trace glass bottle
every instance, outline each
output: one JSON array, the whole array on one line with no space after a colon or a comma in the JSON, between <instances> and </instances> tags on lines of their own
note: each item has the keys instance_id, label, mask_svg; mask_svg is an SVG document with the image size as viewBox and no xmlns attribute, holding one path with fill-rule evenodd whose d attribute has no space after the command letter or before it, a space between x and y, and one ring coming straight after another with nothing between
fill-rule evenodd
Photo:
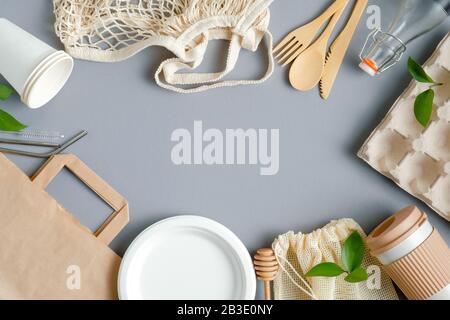
<instances>
[{"instance_id":1,"label":"glass bottle","mask_svg":"<svg viewBox=\"0 0 450 320\"><path fill-rule=\"evenodd\" d=\"M406 45L413 40L434 28L444 21L448 17L450 10L450 0L395 0L398 4L398 11L390 26L386 32L379 29L374 30L368 37L360 55L361 60L360 67L370 75L374 75L380 73L389 68L399 61L406 50Z\"/></svg>"}]
</instances>

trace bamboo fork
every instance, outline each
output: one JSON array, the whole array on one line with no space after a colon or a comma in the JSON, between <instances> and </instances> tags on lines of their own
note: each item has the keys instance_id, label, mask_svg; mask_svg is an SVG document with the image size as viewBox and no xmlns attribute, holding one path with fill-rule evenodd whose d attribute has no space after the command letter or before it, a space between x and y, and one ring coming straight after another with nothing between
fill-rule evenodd
<instances>
[{"instance_id":1,"label":"bamboo fork","mask_svg":"<svg viewBox=\"0 0 450 320\"><path fill-rule=\"evenodd\" d=\"M266 301L271 299L271 291L270 282L274 280L278 272L279 267L275 255L274 251L270 248L262 248L258 249L254 257L254 266L256 273L258 279L264 282L264 293Z\"/></svg>"},{"instance_id":2,"label":"bamboo fork","mask_svg":"<svg viewBox=\"0 0 450 320\"><path fill-rule=\"evenodd\" d=\"M312 21L292 31L284 38L283 38L273 50L275 57L283 67L291 62L310 45L317 34L321 26L334 14L345 6L348 0L336 0L321 15Z\"/></svg>"}]
</instances>

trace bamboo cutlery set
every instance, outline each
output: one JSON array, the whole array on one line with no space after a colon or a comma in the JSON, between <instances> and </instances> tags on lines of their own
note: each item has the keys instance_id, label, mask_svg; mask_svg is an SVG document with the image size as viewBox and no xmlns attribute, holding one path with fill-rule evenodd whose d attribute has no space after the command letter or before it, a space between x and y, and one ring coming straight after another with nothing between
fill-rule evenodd
<instances>
[{"instance_id":1,"label":"bamboo cutlery set","mask_svg":"<svg viewBox=\"0 0 450 320\"><path fill-rule=\"evenodd\" d=\"M327 99L330 93L347 50L360 19L369 0L356 0L350 17L343 29L330 46L327 53L327 48L330 36L346 7L349 1L347 0L336 0L318 17L312 21L290 32L273 50L275 57L282 66L286 66L292 62L289 73L289 79L292 86L296 89L302 91L310 90L319 84L320 94L323 99ZM327 20L328 22L321 34L317 37L317 35Z\"/></svg>"}]
</instances>

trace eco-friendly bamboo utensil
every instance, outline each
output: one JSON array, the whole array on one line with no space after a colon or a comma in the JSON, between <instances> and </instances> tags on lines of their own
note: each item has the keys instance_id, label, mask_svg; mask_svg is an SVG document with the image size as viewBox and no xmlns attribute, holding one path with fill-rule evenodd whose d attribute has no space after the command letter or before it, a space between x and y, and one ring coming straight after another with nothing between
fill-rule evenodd
<instances>
[{"instance_id":1,"label":"eco-friendly bamboo utensil","mask_svg":"<svg viewBox=\"0 0 450 320\"><path fill-rule=\"evenodd\" d=\"M277 46L273 50L273 54L277 53L275 56L283 67L291 62L309 46L323 24L327 20L334 14L341 9L347 4L347 0L336 0L333 4L318 17L309 23L298 28L289 33L286 37L281 40Z\"/></svg>"},{"instance_id":2,"label":"eco-friendly bamboo utensil","mask_svg":"<svg viewBox=\"0 0 450 320\"><path fill-rule=\"evenodd\" d=\"M302 91L306 91L311 89L318 84L322 76L323 72L328 41L331 33L343 12L345 7L344 5L333 15L326 28L316 41L296 58L290 69L289 78L291 85L296 89Z\"/></svg>"},{"instance_id":3,"label":"eco-friendly bamboo utensil","mask_svg":"<svg viewBox=\"0 0 450 320\"><path fill-rule=\"evenodd\" d=\"M254 257L254 266L256 274L258 279L264 282L264 294L266 300L271 300L271 295L270 282L274 280L278 272L279 267L275 255L274 251L270 248L262 248L258 249Z\"/></svg>"},{"instance_id":4,"label":"eco-friendly bamboo utensil","mask_svg":"<svg viewBox=\"0 0 450 320\"><path fill-rule=\"evenodd\" d=\"M322 77L319 83L320 94L323 99L327 99L330 93L349 45L363 13L368 2L368 0L356 0L352 13L345 27L331 45L327 54Z\"/></svg>"}]
</instances>

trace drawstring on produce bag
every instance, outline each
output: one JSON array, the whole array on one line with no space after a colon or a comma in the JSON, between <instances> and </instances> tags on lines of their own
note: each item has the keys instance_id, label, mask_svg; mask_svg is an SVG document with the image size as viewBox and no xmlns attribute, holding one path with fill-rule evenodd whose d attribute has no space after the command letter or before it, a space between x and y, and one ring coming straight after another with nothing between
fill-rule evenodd
<instances>
[{"instance_id":1,"label":"drawstring on produce bag","mask_svg":"<svg viewBox=\"0 0 450 320\"><path fill-rule=\"evenodd\" d=\"M312 299L314 300L318 300L319 299L315 296L313 291L306 280L299 274L288 260L282 256L277 254L277 251L275 247L279 244L275 244L273 250L274 250L277 261L281 269L296 287L297 287L304 293ZM304 289L296 280L292 277L280 261L278 260L282 259L285 264L290 268L297 278L301 280L302 284L309 290Z\"/></svg>"}]
</instances>

